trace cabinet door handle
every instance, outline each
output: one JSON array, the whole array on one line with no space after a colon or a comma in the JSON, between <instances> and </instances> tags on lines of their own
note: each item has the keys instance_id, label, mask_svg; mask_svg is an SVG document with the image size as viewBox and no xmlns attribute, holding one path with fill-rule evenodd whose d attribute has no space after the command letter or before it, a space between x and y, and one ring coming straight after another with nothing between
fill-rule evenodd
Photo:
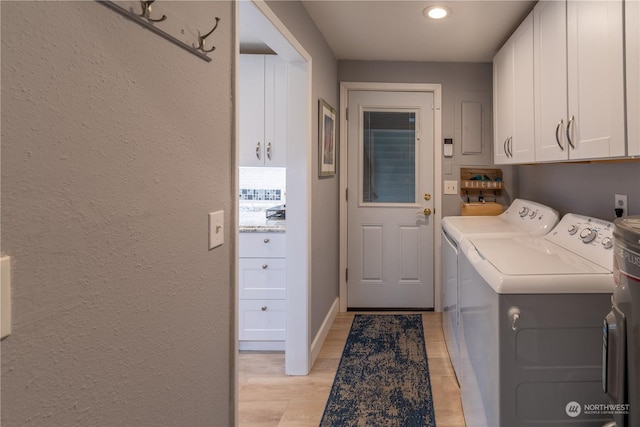
<instances>
[{"instance_id":1,"label":"cabinet door handle","mask_svg":"<svg viewBox=\"0 0 640 427\"><path fill-rule=\"evenodd\" d=\"M267 243L269 243L270 239L269 238L266 238L262 241L266 244Z\"/></svg>"},{"instance_id":2,"label":"cabinet door handle","mask_svg":"<svg viewBox=\"0 0 640 427\"><path fill-rule=\"evenodd\" d=\"M271 160L271 143L269 142L267 146L267 148L266 152L268 160Z\"/></svg>"},{"instance_id":3,"label":"cabinet door handle","mask_svg":"<svg viewBox=\"0 0 640 427\"><path fill-rule=\"evenodd\" d=\"M267 306L262 306L261 309L262 312L267 311Z\"/></svg>"},{"instance_id":4,"label":"cabinet door handle","mask_svg":"<svg viewBox=\"0 0 640 427\"><path fill-rule=\"evenodd\" d=\"M509 157L509 153L507 148L507 144L509 140L509 138L506 138L503 145L503 150L505 153L506 157Z\"/></svg>"},{"instance_id":5,"label":"cabinet door handle","mask_svg":"<svg viewBox=\"0 0 640 427\"><path fill-rule=\"evenodd\" d=\"M260 159L260 148L261 144L259 141L256 145L256 156L259 161Z\"/></svg>"},{"instance_id":6,"label":"cabinet door handle","mask_svg":"<svg viewBox=\"0 0 640 427\"><path fill-rule=\"evenodd\" d=\"M508 145L507 145L509 153L509 157L513 158L512 145L513 138L511 135L508 139Z\"/></svg>"},{"instance_id":7,"label":"cabinet door handle","mask_svg":"<svg viewBox=\"0 0 640 427\"><path fill-rule=\"evenodd\" d=\"M268 267L268 265L267 264L263 264L262 267L262 269L267 269Z\"/></svg>"},{"instance_id":8,"label":"cabinet door handle","mask_svg":"<svg viewBox=\"0 0 640 427\"><path fill-rule=\"evenodd\" d=\"M566 134L567 138L569 144L572 149L575 149L575 147L571 137L572 124L574 121L575 117L572 115L568 122L566 130Z\"/></svg>"},{"instance_id":9,"label":"cabinet door handle","mask_svg":"<svg viewBox=\"0 0 640 427\"><path fill-rule=\"evenodd\" d=\"M563 152L564 150L564 148L561 143L559 139L559 132L560 128L563 124L563 119L561 119L556 128L555 135L556 140L558 145Z\"/></svg>"}]
</instances>

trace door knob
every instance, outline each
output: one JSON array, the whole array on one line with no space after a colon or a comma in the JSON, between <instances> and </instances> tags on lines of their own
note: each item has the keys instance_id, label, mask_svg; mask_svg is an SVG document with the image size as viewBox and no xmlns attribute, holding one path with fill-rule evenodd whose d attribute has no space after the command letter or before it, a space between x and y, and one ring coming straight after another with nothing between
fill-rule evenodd
<instances>
[{"instance_id":1,"label":"door knob","mask_svg":"<svg viewBox=\"0 0 640 427\"><path fill-rule=\"evenodd\" d=\"M432 213L430 208L426 208L423 210L423 214L426 216L432 215L430 214Z\"/></svg>"}]
</instances>

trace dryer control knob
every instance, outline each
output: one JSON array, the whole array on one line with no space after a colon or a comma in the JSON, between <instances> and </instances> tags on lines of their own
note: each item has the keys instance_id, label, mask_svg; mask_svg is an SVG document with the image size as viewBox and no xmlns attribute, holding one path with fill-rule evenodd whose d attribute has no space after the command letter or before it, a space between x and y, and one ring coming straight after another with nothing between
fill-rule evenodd
<instances>
[{"instance_id":1,"label":"dryer control knob","mask_svg":"<svg viewBox=\"0 0 640 427\"><path fill-rule=\"evenodd\" d=\"M529 208L527 207L522 207L520 211L519 210L519 215L524 218L528 213L529 212Z\"/></svg>"},{"instance_id":2,"label":"dryer control knob","mask_svg":"<svg viewBox=\"0 0 640 427\"><path fill-rule=\"evenodd\" d=\"M537 216L537 211L531 211L529 215L530 218L533 219Z\"/></svg>"},{"instance_id":3,"label":"dryer control knob","mask_svg":"<svg viewBox=\"0 0 640 427\"><path fill-rule=\"evenodd\" d=\"M576 233L578 230L578 226L574 225L569 226L567 232L571 235L577 234Z\"/></svg>"},{"instance_id":4,"label":"dryer control knob","mask_svg":"<svg viewBox=\"0 0 640 427\"><path fill-rule=\"evenodd\" d=\"M587 243L591 243L596 237L597 235L597 231L592 229L587 228L582 231L581 236L583 242L587 244Z\"/></svg>"},{"instance_id":5,"label":"dryer control knob","mask_svg":"<svg viewBox=\"0 0 640 427\"><path fill-rule=\"evenodd\" d=\"M602 240L602 244L604 247L604 249L608 249L612 248L613 244L612 238L606 237Z\"/></svg>"}]
</instances>

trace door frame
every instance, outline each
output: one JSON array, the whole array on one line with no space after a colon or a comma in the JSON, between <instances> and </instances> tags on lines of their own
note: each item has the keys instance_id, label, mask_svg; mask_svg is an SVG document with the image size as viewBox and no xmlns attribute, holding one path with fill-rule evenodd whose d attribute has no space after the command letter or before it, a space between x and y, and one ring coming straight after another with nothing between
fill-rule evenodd
<instances>
[{"instance_id":1,"label":"door frame","mask_svg":"<svg viewBox=\"0 0 640 427\"><path fill-rule=\"evenodd\" d=\"M235 3L235 83L234 87L235 99L239 99L239 44L239 19L248 19L265 44L287 63L287 68L289 95L287 101L288 116L287 161L287 234L297 236L286 240L287 269L286 273L287 287L286 315L287 323L285 349L285 374L290 375L308 375L311 367L310 317L311 251L311 218L312 148L312 60L311 56L263 0L244 0ZM236 398L238 393L237 382L238 326L238 305L239 297L237 268L238 264L238 233L235 232L236 243L232 274L235 291L234 295L233 344L235 359ZM239 107L235 101L235 124L235 171L234 194L238 194L239 143ZM238 219L239 205L238 197L235 197L235 231L239 229Z\"/></svg>"},{"instance_id":2,"label":"door frame","mask_svg":"<svg viewBox=\"0 0 640 427\"><path fill-rule=\"evenodd\" d=\"M340 184L340 261L339 265L340 277L339 296L341 312L347 312L347 287L346 272L348 264L347 250L348 232L347 204L346 195L348 181L347 142L348 130L347 117L348 95L350 91L429 92L433 93L434 99L434 150L433 154L434 164L434 214L434 239L433 243L434 269L434 311L442 311L441 290L441 236L440 232L442 216L442 112L441 108L442 90L440 84L407 83L350 82L340 82Z\"/></svg>"}]
</instances>

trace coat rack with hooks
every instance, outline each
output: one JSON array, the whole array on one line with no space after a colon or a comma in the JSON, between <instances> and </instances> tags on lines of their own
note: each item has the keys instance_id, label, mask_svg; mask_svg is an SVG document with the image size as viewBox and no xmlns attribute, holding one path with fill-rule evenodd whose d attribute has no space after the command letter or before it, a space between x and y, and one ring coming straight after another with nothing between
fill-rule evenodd
<instances>
[{"instance_id":1,"label":"coat rack with hooks","mask_svg":"<svg viewBox=\"0 0 640 427\"><path fill-rule=\"evenodd\" d=\"M170 42L207 62L213 61L206 53L214 52L215 48L208 39L218 27L221 18L215 17L212 23L212 29L203 35L199 29L195 29L191 26L183 23L171 16L160 12L156 9L155 0L143 0L134 2L128 1L124 1L96 0L96 1L130 20L140 25ZM193 39L191 46L186 40L189 38ZM162 25L163 29L156 25ZM127 7L130 3L131 7ZM135 9L133 5L137 6ZM170 34L171 31L174 35Z\"/></svg>"}]
</instances>

